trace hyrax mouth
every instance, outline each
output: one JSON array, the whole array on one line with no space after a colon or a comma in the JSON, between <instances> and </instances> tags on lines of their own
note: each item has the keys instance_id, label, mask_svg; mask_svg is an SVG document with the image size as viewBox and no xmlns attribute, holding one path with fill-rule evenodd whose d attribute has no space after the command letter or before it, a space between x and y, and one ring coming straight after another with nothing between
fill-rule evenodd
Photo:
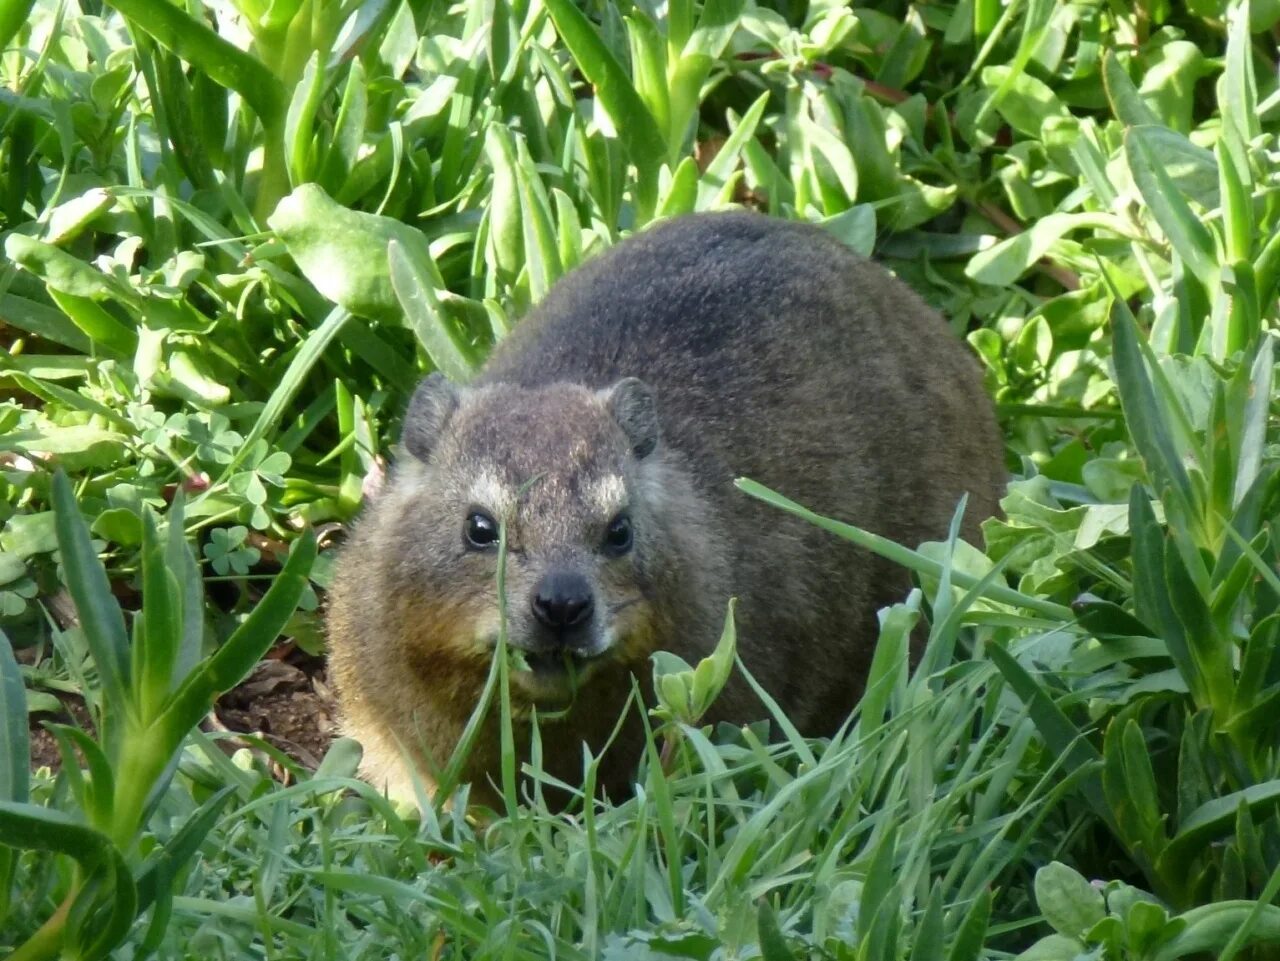
<instances>
[{"instance_id":1,"label":"hyrax mouth","mask_svg":"<svg viewBox=\"0 0 1280 961\"><path fill-rule=\"evenodd\" d=\"M532 674L550 677L558 677L577 672L585 659L578 655L567 650L525 653L524 660Z\"/></svg>"},{"instance_id":2,"label":"hyrax mouth","mask_svg":"<svg viewBox=\"0 0 1280 961\"><path fill-rule=\"evenodd\" d=\"M565 647L547 650L533 651L513 649L513 654L517 667L537 676L549 678L565 677L576 674L580 675L590 667L602 660L604 652L587 654Z\"/></svg>"},{"instance_id":3,"label":"hyrax mouth","mask_svg":"<svg viewBox=\"0 0 1280 961\"><path fill-rule=\"evenodd\" d=\"M512 680L536 699L548 698L559 701L566 697L572 699L576 693L607 659L607 650L588 655L566 647L559 647L534 651L528 651L513 646L508 649L513 669Z\"/></svg>"}]
</instances>

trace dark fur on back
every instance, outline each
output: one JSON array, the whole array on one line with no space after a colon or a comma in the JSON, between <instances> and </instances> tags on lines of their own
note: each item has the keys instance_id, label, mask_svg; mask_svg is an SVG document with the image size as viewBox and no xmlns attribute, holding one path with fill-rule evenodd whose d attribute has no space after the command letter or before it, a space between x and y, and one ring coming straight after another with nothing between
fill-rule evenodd
<instances>
[{"instance_id":1,"label":"dark fur on back","mask_svg":"<svg viewBox=\"0 0 1280 961\"><path fill-rule=\"evenodd\" d=\"M646 230L573 272L500 344L475 382L459 394L426 390L416 404L445 423L405 435L422 449L421 461L398 473L344 552L330 609L335 672L354 733L382 741L408 723L408 705L438 714L476 683L438 665L416 681L394 636L405 635L403 600L389 597L421 583L424 611L434 611L453 591L477 591L465 559L442 562L413 518L415 504L435 504L462 470L493 471L516 483L523 475L555 475L520 514L528 534L530 579L547 559L582 567L609 596L636 595L634 637L599 674L590 712L576 708L564 722L562 766L572 774L581 740L596 744L615 720L598 703L618 697L631 670L646 678L650 650L671 649L693 663L714 647L729 597L738 596L739 653L804 734L830 734L861 694L877 634L876 610L902 596L909 582L902 570L735 491L733 479L748 476L813 509L911 546L944 536L961 494L970 494L964 534L975 540L979 520L994 513L1004 480L1001 440L975 363L938 315L881 268L858 257L820 229L741 212L683 217ZM602 473L623 477L633 511L638 512L635 556L623 568L594 558L589 523L561 516ZM746 722L762 712L744 682L736 678L715 709L715 717ZM638 749L632 729L614 774L623 781ZM417 553L400 580L384 572ZM631 391L608 389L632 376L644 382ZM476 449L474 462L450 451L450 444ZM430 747L448 752L447 734ZM460 508L440 513L443 528ZM591 393L563 394L563 383ZM647 445L656 409L656 443Z\"/></svg>"}]
</instances>

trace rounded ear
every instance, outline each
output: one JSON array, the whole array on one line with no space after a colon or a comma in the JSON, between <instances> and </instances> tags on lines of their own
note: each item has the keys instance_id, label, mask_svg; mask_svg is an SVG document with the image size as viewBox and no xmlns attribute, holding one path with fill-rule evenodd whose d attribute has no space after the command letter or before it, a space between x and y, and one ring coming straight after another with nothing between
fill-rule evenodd
<instances>
[{"instance_id":1,"label":"rounded ear","mask_svg":"<svg viewBox=\"0 0 1280 961\"><path fill-rule=\"evenodd\" d=\"M404 417L401 438L401 442L411 455L422 461L426 461L434 448L444 427L458 402L458 391L440 372L434 372L424 379L416 389L410 401Z\"/></svg>"},{"instance_id":2,"label":"rounded ear","mask_svg":"<svg viewBox=\"0 0 1280 961\"><path fill-rule=\"evenodd\" d=\"M607 408L631 444L633 455L638 459L643 459L653 452L659 442L659 424L655 400L652 389L641 380L631 377L619 381L600 393Z\"/></svg>"}]
</instances>

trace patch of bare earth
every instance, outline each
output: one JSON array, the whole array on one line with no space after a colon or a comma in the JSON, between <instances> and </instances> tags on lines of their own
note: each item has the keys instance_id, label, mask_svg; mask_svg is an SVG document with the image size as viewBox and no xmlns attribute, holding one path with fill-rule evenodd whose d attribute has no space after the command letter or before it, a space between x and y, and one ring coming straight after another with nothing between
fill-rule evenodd
<instances>
[{"instance_id":1,"label":"patch of bare earth","mask_svg":"<svg viewBox=\"0 0 1280 961\"><path fill-rule=\"evenodd\" d=\"M257 747L251 740L236 735L253 735L278 749L308 770L315 770L336 735L336 702L325 682L323 659L312 657L289 645L268 655L239 686L223 694L200 726L207 732L226 734L217 741L229 753L241 747ZM46 766L55 771L62 765L56 739L43 725L44 721L72 724L92 733L92 719L81 698L71 695L59 695L62 711L55 713L41 712L30 717L31 771ZM276 775L284 779L286 772L275 766Z\"/></svg>"},{"instance_id":2,"label":"patch of bare earth","mask_svg":"<svg viewBox=\"0 0 1280 961\"><path fill-rule=\"evenodd\" d=\"M220 698L207 724L212 729L257 735L310 770L316 769L336 734L336 701L325 681L323 661L295 651L285 658L262 660L246 680Z\"/></svg>"}]
</instances>

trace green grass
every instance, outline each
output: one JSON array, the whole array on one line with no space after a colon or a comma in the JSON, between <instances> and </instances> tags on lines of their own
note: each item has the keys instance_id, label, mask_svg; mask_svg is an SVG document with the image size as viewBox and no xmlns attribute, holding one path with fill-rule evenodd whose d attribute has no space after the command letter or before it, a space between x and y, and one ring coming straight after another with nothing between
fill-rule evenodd
<instances>
[{"instance_id":1,"label":"green grass","mask_svg":"<svg viewBox=\"0 0 1280 961\"><path fill-rule=\"evenodd\" d=\"M357 3L0 0L0 337L0 624L10 643L0 644L0 946L17 957L436 958L1003 958L1032 947L1036 958L1280 957L1280 554L1280 436L1274 361L1280 282L1280 126L1276 1L1112 4L980 0L864 6L776 1ZM697 725L731 649L702 669L662 661L653 743L633 801L555 811L505 772L502 812L465 815L466 790L411 817L354 779L354 747L340 741L312 775L266 745L229 756L194 724L282 632L307 651L323 649L317 600L330 566L302 530L352 519L417 377L434 368L461 379L562 274L650 220L737 203L824 225L857 251L873 253L940 308L981 359L1002 418L1014 481L982 544L889 545L744 481L741 488L913 568L920 589L887 612L864 704L833 742L807 743L776 715L772 741L758 728L711 731ZM27 718L69 690L83 694L92 725L54 727L63 770L29 772ZM907 635L923 615L931 636L919 668L908 665Z\"/></svg>"}]
</instances>

